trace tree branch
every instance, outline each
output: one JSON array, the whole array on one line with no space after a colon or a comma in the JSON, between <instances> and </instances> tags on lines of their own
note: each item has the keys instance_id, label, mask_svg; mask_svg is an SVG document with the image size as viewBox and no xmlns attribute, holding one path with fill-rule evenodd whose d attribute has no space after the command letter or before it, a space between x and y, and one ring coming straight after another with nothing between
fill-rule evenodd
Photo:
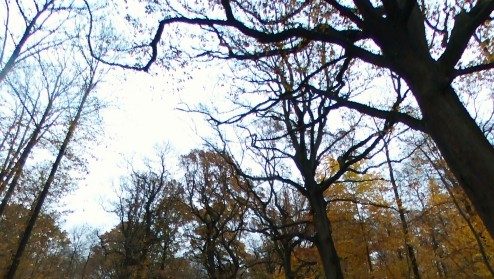
<instances>
[{"instance_id":1,"label":"tree branch","mask_svg":"<svg viewBox=\"0 0 494 279\"><path fill-rule=\"evenodd\" d=\"M440 64L444 67L445 70L451 73L454 71L454 67L461 57L470 39L478 27L485 21L490 19L490 15L494 9L494 0L479 0L473 8L469 12L463 11L457 15L450 37L449 41L444 52L439 59Z\"/></svg>"},{"instance_id":2,"label":"tree branch","mask_svg":"<svg viewBox=\"0 0 494 279\"><path fill-rule=\"evenodd\" d=\"M494 61L492 62L491 62L484 64L477 65L461 69L456 70L453 74L453 78L460 77L458 76L466 75L482 71L485 71L490 70L494 68Z\"/></svg>"},{"instance_id":3,"label":"tree branch","mask_svg":"<svg viewBox=\"0 0 494 279\"><path fill-rule=\"evenodd\" d=\"M347 99L337 96L333 95L329 96L328 92L316 88L312 86L310 86L312 90L330 98L335 101L341 106L356 110L364 114L386 120L396 122L402 123L406 125L415 130L425 132L427 131L423 121L420 119L415 118L407 114L396 111L388 111L382 110L366 105L356 102L351 101Z\"/></svg>"}]
</instances>

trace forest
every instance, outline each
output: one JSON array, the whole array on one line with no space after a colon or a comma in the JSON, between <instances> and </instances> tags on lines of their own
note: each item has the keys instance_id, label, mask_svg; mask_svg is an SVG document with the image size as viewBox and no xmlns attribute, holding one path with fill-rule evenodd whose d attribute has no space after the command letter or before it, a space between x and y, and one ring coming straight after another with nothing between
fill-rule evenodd
<instances>
[{"instance_id":1,"label":"forest","mask_svg":"<svg viewBox=\"0 0 494 279\"><path fill-rule=\"evenodd\" d=\"M288 278L494 278L494 74L494 0L437 1L303 0L219 0L213 1L161 0L91 1L68 0L4 0L0 6L0 270L2 278ZM68 213L60 208L64 198L79 189L90 173L90 163L101 158L91 149L105 137L104 111L113 105L104 98L105 83L114 78L116 70L168 77L166 94L183 94L184 84L193 83L198 68L214 72L217 79L201 86L215 95L211 102L186 103L178 109L185 115L199 117L209 133L199 135L203 143L180 155L168 143L154 147L154 152L127 160L125 174L118 178L115 196L105 207L117 224L108 230L82 225L67 231L62 222ZM165 124L151 129L168 129Z\"/></svg>"}]
</instances>

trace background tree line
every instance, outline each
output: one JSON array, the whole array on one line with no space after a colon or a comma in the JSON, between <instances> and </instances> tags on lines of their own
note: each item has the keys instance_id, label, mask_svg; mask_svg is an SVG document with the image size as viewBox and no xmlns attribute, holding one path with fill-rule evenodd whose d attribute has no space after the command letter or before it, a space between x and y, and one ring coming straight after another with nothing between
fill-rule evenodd
<instances>
[{"instance_id":1,"label":"background tree line","mask_svg":"<svg viewBox=\"0 0 494 279\"><path fill-rule=\"evenodd\" d=\"M226 158L225 154L207 150L194 150L180 158L180 168L183 176L172 175L169 171L176 167L168 163L175 159L161 149L153 159L146 159L140 168L130 167L128 176L122 178L118 197L112 207L115 215L121 221L112 229L103 233L83 226L70 234L61 230L56 223L57 217L47 213L40 216L15 278L317 278L324 277L324 268L316 240L315 217L308 199L292 186L269 182L258 183L241 176ZM493 241L466 197L440 159L431 161L427 158L437 150L416 150L392 170L394 178L390 181L389 174L377 172L369 173L349 172L323 194L329 204L325 214L331 222L331 236L338 256L343 276L350 278L492 278ZM16 249L14 230L22 231L23 223L18 221L29 217L29 210L21 205L13 204L8 207L1 229L2 251ZM332 172L331 167L335 160L327 157L320 173ZM3 270L9 265L9 256L2 253L1 262ZM356 170L365 169L366 163L355 165ZM390 165L398 164L391 157Z\"/></svg>"}]
</instances>

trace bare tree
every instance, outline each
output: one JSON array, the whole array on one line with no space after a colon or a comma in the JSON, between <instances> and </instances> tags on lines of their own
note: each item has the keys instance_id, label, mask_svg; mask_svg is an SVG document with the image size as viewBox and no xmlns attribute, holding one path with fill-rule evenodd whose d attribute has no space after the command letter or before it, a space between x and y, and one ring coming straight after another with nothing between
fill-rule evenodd
<instances>
[{"instance_id":1,"label":"bare tree","mask_svg":"<svg viewBox=\"0 0 494 279\"><path fill-rule=\"evenodd\" d=\"M121 178L120 188L117 194L118 198L113 204L112 210L120 222L109 231L98 236L100 244L93 248L92 254L88 261L91 267L88 273L91 276L118 278L166 278L170 274L179 274L181 267L179 263L181 259L175 255L182 247L181 229L184 225L188 213L183 205L183 190L179 182L172 178L171 152L168 147L160 147L154 156L144 159L143 162L129 161L129 173Z\"/></svg>"},{"instance_id":2,"label":"bare tree","mask_svg":"<svg viewBox=\"0 0 494 279\"><path fill-rule=\"evenodd\" d=\"M75 10L71 3L55 0L43 0L19 1L5 0L2 4L3 21L0 27L0 85L4 81L8 73L12 71L17 65L33 55L39 55L44 51L59 45L69 39L63 32L62 28L67 28L66 24L75 14Z\"/></svg>"},{"instance_id":3,"label":"bare tree","mask_svg":"<svg viewBox=\"0 0 494 279\"><path fill-rule=\"evenodd\" d=\"M390 158L389 144L389 140L385 145L385 152L389 173L390 181L392 188L398 211L401 224L406 251L407 256L409 260L409 265L413 275L413 278L417 279L421 278L415 251L411 243L411 235L408 221L406 217L406 211L404 207L403 202L398 189L398 185L396 180L391 157Z\"/></svg>"},{"instance_id":4,"label":"bare tree","mask_svg":"<svg viewBox=\"0 0 494 279\"><path fill-rule=\"evenodd\" d=\"M8 144L2 155L4 160L1 172L0 191L3 195L0 207L0 216L8 203L14 195L26 166L38 163L43 160L36 160L31 156L36 152L49 151L53 144L61 141L65 136L59 129L67 126L73 119L78 109L73 105L80 103L81 95L79 90L85 86L81 80L86 75L84 68L80 68L76 61L70 66L68 58L73 55L67 47L65 54L57 54L49 60L38 55L34 64L28 64L23 71L18 71L15 79L7 80L12 97L12 103L20 107L25 115L13 123L17 124L13 132L7 130ZM98 106L90 97L91 110ZM97 119L97 112L92 115L93 120ZM87 120L86 114L80 116ZM94 68L94 75L98 74ZM73 159L77 160L74 153Z\"/></svg>"}]
</instances>

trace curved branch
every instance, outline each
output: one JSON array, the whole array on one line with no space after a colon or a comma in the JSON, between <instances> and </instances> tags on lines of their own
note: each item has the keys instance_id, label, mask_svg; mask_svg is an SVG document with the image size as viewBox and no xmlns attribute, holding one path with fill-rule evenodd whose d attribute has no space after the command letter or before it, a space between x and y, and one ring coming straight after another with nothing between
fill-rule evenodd
<instances>
[{"instance_id":1,"label":"curved branch","mask_svg":"<svg viewBox=\"0 0 494 279\"><path fill-rule=\"evenodd\" d=\"M222 0L226 19L196 18L190 18L181 16L168 18L161 20L152 40L146 46L151 48L151 56L144 66L134 65L129 65L107 61L94 53L91 42L92 22L92 14L87 1L86 4L90 17L90 22L88 38L89 48L92 56L99 61L108 65L141 71L148 71L152 64L156 62L158 54L158 45L162 37L164 29L167 25L177 23L213 27L225 27L234 28L246 36L255 39L260 43L277 43L296 38L302 39L301 46L306 45L308 41L317 41L331 43L339 45L347 49L347 52L367 62L378 66L387 67L387 61L382 55L376 54L355 45L357 41L369 38L363 31L356 29L338 30L327 24L319 24L311 29L305 28L300 26L286 29L282 31L274 33L265 32L249 27L234 17L230 1L226 0ZM258 53L254 53L250 56L230 53L231 58L242 59L252 59L279 54L280 50ZM295 50L290 48L281 50L283 52L290 52Z\"/></svg>"}]
</instances>

